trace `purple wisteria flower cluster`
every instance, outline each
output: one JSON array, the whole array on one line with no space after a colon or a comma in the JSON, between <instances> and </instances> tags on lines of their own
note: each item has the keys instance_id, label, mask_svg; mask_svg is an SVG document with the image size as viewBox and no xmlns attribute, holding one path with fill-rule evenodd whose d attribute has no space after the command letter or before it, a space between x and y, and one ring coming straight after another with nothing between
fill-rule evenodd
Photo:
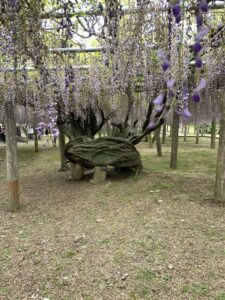
<instances>
[{"instance_id":1,"label":"purple wisteria flower cluster","mask_svg":"<svg viewBox=\"0 0 225 300\"><path fill-rule=\"evenodd\" d=\"M203 63L201 58L200 53L203 47L203 39L207 34L209 30L208 27L203 25L203 16L208 10L208 4L206 0L199 0L197 5L196 12L197 33L195 36L195 43L191 46L195 57L195 66L198 68L202 68ZM188 104L189 94L188 89L184 87L183 90L183 103L182 107L183 108L179 107L177 113L185 118L190 118L191 114L188 108ZM181 7L181 0L170 0L170 6L171 12L175 18L175 22L178 24L180 23L182 14ZM168 71L171 67L171 63L168 55L161 49L158 49L158 58L162 61L161 66L164 73ZM200 101L200 91L206 87L206 80L203 78L201 78L198 84L193 91L192 99L196 102ZM166 85L168 90L168 96L171 98L176 95L176 81L173 77L166 81ZM165 105L164 102L164 95L160 94L153 102L155 106L155 111L159 113L163 111Z\"/></svg>"},{"instance_id":2,"label":"purple wisteria flower cluster","mask_svg":"<svg viewBox=\"0 0 225 300\"><path fill-rule=\"evenodd\" d=\"M172 11L175 18L176 23L179 24L181 20L181 9L180 2L182 1L178 0L173 0L171 1L170 2Z\"/></svg>"},{"instance_id":3,"label":"purple wisteria flower cluster","mask_svg":"<svg viewBox=\"0 0 225 300\"><path fill-rule=\"evenodd\" d=\"M203 64L202 60L200 55L203 47L203 41L202 43L203 38L207 35L209 31L208 27L203 25L203 15L208 12L208 2L205 0L199 0L198 3L196 11L196 17L197 33L195 37L195 42L192 47L193 53L194 51L195 61L195 66L200 69L202 68ZM192 97L193 101L198 102L200 101L200 91L206 87L206 80L202 78L201 78L198 86L194 89Z\"/></svg>"}]
</instances>

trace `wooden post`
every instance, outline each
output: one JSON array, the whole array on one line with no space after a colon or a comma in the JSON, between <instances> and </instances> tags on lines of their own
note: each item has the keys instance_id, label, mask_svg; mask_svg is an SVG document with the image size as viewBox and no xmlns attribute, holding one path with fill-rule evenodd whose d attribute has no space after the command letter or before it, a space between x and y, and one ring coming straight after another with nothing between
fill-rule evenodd
<instances>
[{"instance_id":1,"label":"wooden post","mask_svg":"<svg viewBox=\"0 0 225 300\"><path fill-rule=\"evenodd\" d=\"M187 134L191 133L190 132L190 129L191 125L189 123L187 126Z\"/></svg>"},{"instance_id":2,"label":"wooden post","mask_svg":"<svg viewBox=\"0 0 225 300\"><path fill-rule=\"evenodd\" d=\"M200 128L199 124L196 124L196 144L199 144L199 134Z\"/></svg>"},{"instance_id":3,"label":"wooden post","mask_svg":"<svg viewBox=\"0 0 225 300\"><path fill-rule=\"evenodd\" d=\"M162 139L162 144L166 144L166 126L167 126L164 122L163 126Z\"/></svg>"},{"instance_id":4,"label":"wooden post","mask_svg":"<svg viewBox=\"0 0 225 300\"><path fill-rule=\"evenodd\" d=\"M69 169L67 163L67 161L65 155L65 135L61 128L59 126L59 142L60 158L60 167L59 171L67 171Z\"/></svg>"},{"instance_id":5,"label":"wooden post","mask_svg":"<svg viewBox=\"0 0 225 300\"><path fill-rule=\"evenodd\" d=\"M200 119L200 115L199 106L197 108L197 115L196 130L196 144L199 144L199 139L200 127L199 123Z\"/></svg>"},{"instance_id":6,"label":"wooden post","mask_svg":"<svg viewBox=\"0 0 225 300\"><path fill-rule=\"evenodd\" d=\"M84 168L81 164L77 163L76 164L72 162L70 162L71 178L76 181L77 181L81 180L84 176Z\"/></svg>"},{"instance_id":7,"label":"wooden post","mask_svg":"<svg viewBox=\"0 0 225 300\"><path fill-rule=\"evenodd\" d=\"M184 142L186 142L187 138L187 124L184 124Z\"/></svg>"},{"instance_id":8,"label":"wooden post","mask_svg":"<svg viewBox=\"0 0 225 300\"><path fill-rule=\"evenodd\" d=\"M216 119L217 118L213 117L211 123L211 149L215 149L216 145Z\"/></svg>"},{"instance_id":9,"label":"wooden post","mask_svg":"<svg viewBox=\"0 0 225 300\"><path fill-rule=\"evenodd\" d=\"M184 132L184 124L182 122L181 127L181 134L185 133Z\"/></svg>"},{"instance_id":10,"label":"wooden post","mask_svg":"<svg viewBox=\"0 0 225 300\"><path fill-rule=\"evenodd\" d=\"M173 136L172 135L172 127L173 126L169 125L168 126L169 137Z\"/></svg>"},{"instance_id":11,"label":"wooden post","mask_svg":"<svg viewBox=\"0 0 225 300\"><path fill-rule=\"evenodd\" d=\"M177 168L177 164L178 148L179 130L179 116L174 110L173 115L172 133L171 154L170 167L170 168L175 169Z\"/></svg>"},{"instance_id":12,"label":"wooden post","mask_svg":"<svg viewBox=\"0 0 225 300\"><path fill-rule=\"evenodd\" d=\"M6 102L5 105L5 118L6 140L6 163L7 177L9 196L9 209L10 211L14 211L18 210L22 206L19 199L19 194L18 171L18 166L17 149L16 126L15 118L14 109L12 102Z\"/></svg>"},{"instance_id":13,"label":"wooden post","mask_svg":"<svg viewBox=\"0 0 225 300\"><path fill-rule=\"evenodd\" d=\"M221 107L221 121L220 126L221 124L220 131L220 136L218 152L217 165L216 179L214 191L215 199L216 202L225 204L225 96L224 92L222 98L223 96Z\"/></svg>"},{"instance_id":14,"label":"wooden post","mask_svg":"<svg viewBox=\"0 0 225 300\"><path fill-rule=\"evenodd\" d=\"M36 128L37 124L36 117L34 114L33 119L33 124L34 140L34 144L35 152L38 152L39 151L38 142L38 133Z\"/></svg>"},{"instance_id":15,"label":"wooden post","mask_svg":"<svg viewBox=\"0 0 225 300\"><path fill-rule=\"evenodd\" d=\"M153 146L152 135L151 132L148 136L148 144L149 148L152 148Z\"/></svg>"},{"instance_id":16,"label":"wooden post","mask_svg":"<svg viewBox=\"0 0 225 300\"><path fill-rule=\"evenodd\" d=\"M36 126L34 126L34 140L35 152L38 152L39 151L38 144L38 136Z\"/></svg>"},{"instance_id":17,"label":"wooden post","mask_svg":"<svg viewBox=\"0 0 225 300\"><path fill-rule=\"evenodd\" d=\"M106 176L107 170L106 166L96 166L94 169L94 174L93 181L94 183L98 183L102 182L106 180Z\"/></svg>"},{"instance_id":18,"label":"wooden post","mask_svg":"<svg viewBox=\"0 0 225 300\"><path fill-rule=\"evenodd\" d=\"M194 134L196 134L196 129L197 125L195 123L194 128Z\"/></svg>"},{"instance_id":19,"label":"wooden post","mask_svg":"<svg viewBox=\"0 0 225 300\"><path fill-rule=\"evenodd\" d=\"M205 125L203 126L201 126L201 137L204 137L204 134L206 129Z\"/></svg>"},{"instance_id":20,"label":"wooden post","mask_svg":"<svg viewBox=\"0 0 225 300\"><path fill-rule=\"evenodd\" d=\"M156 142L157 154L159 157L162 157L162 149L161 144L160 133L161 127L158 127L155 131L155 138Z\"/></svg>"}]
</instances>

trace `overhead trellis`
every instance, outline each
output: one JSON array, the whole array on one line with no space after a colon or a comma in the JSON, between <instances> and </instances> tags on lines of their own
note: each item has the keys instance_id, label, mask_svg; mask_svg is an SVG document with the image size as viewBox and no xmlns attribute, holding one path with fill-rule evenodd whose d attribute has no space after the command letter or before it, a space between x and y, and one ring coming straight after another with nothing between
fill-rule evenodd
<instances>
[{"instance_id":1,"label":"overhead trellis","mask_svg":"<svg viewBox=\"0 0 225 300\"><path fill-rule=\"evenodd\" d=\"M80 10L73 12L69 13L68 15L70 18L75 17L85 17L100 16L104 16L107 12L106 10L103 6L102 8L86 10ZM47 19L52 18L60 19L66 15L62 12L59 12L54 10L54 12L47 12L41 15L42 20L43 19ZM209 8L212 10L220 9L224 9L224 1L209 1ZM140 8L121 8L121 11L122 15L133 14L134 14L138 13L139 9ZM190 6L190 5L185 7L187 10L192 11L190 10L195 10L195 6ZM167 10L167 8L159 8L158 10L162 12Z\"/></svg>"}]
</instances>

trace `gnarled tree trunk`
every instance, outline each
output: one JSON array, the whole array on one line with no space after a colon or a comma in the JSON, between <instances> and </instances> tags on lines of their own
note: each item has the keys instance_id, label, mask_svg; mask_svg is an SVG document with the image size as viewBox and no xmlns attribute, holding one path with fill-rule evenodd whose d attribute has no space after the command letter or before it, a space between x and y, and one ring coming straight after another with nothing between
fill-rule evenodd
<instances>
[{"instance_id":1,"label":"gnarled tree trunk","mask_svg":"<svg viewBox=\"0 0 225 300\"><path fill-rule=\"evenodd\" d=\"M139 152L136 149L128 140L118 137L119 138L108 137L104 137L95 140L80 138L71 142L67 143L65 152L67 159L71 162L80 164L86 168L93 168L97 166L104 166L108 165L117 168L142 168L142 164Z\"/></svg>"}]
</instances>

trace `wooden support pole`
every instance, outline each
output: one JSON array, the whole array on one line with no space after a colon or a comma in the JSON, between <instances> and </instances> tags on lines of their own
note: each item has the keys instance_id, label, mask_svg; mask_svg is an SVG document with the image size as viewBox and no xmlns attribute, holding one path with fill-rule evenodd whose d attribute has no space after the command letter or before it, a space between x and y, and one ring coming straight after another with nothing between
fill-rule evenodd
<instances>
[{"instance_id":1,"label":"wooden support pole","mask_svg":"<svg viewBox=\"0 0 225 300\"><path fill-rule=\"evenodd\" d=\"M34 142L35 152L39 152L38 141L38 135L37 130L35 125L34 127Z\"/></svg>"},{"instance_id":2,"label":"wooden support pole","mask_svg":"<svg viewBox=\"0 0 225 300\"><path fill-rule=\"evenodd\" d=\"M15 211L19 209L22 205L19 199L19 194L18 171L18 166L17 149L16 126L16 124L13 103L11 102L6 102L4 107L5 109L5 118L6 140L6 163L7 177L9 196L9 210L11 211Z\"/></svg>"},{"instance_id":3,"label":"wooden support pole","mask_svg":"<svg viewBox=\"0 0 225 300\"><path fill-rule=\"evenodd\" d=\"M77 181L81 180L84 176L84 168L81 164L77 163L76 164L72 162L70 162L70 164L71 178L76 181Z\"/></svg>"},{"instance_id":4,"label":"wooden support pole","mask_svg":"<svg viewBox=\"0 0 225 300\"><path fill-rule=\"evenodd\" d=\"M184 142L186 142L187 138L187 124L184 124Z\"/></svg>"},{"instance_id":5,"label":"wooden support pole","mask_svg":"<svg viewBox=\"0 0 225 300\"><path fill-rule=\"evenodd\" d=\"M196 124L196 144L199 144L199 134L200 128L199 124Z\"/></svg>"},{"instance_id":6,"label":"wooden support pole","mask_svg":"<svg viewBox=\"0 0 225 300\"><path fill-rule=\"evenodd\" d=\"M196 144L199 144L200 128L199 122L200 120L200 113L199 106L197 106L197 115L196 130Z\"/></svg>"},{"instance_id":7,"label":"wooden support pole","mask_svg":"<svg viewBox=\"0 0 225 300\"><path fill-rule=\"evenodd\" d=\"M218 151L217 166L216 179L214 191L215 200L217 203L221 203L225 204L225 93L223 93L223 96L221 108L221 120L220 137Z\"/></svg>"},{"instance_id":8,"label":"wooden support pole","mask_svg":"<svg viewBox=\"0 0 225 300\"><path fill-rule=\"evenodd\" d=\"M39 152L38 137L38 132L36 128L37 126L36 118L34 114L33 128L34 136L34 144L35 152Z\"/></svg>"},{"instance_id":9,"label":"wooden support pole","mask_svg":"<svg viewBox=\"0 0 225 300\"><path fill-rule=\"evenodd\" d=\"M155 130L155 138L156 142L157 154L159 157L162 157L162 149L160 135L161 126L159 127Z\"/></svg>"},{"instance_id":10,"label":"wooden support pole","mask_svg":"<svg viewBox=\"0 0 225 300\"><path fill-rule=\"evenodd\" d=\"M164 122L163 126L162 139L162 144L166 144L166 128L167 126Z\"/></svg>"},{"instance_id":11,"label":"wooden support pole","mask_svg":"<svg viewBox=\"0 0 225 300\"><path fill-rule=\"evenodd\" d=\"M94 169L94 174L93 181L91 182L98 183L102 182L106 180L107 170L106 166L96 166Z\"/></svg>"},{"instance_id":12,"label":"wooden support pole","mask_svg":"<svg viewBox=\"0 0 225 300\"><path fill-rule=\"evenodd\" d=\"M179 116L174 110L173 115L172 133L171 156L170 165L170 168L175 169L177 168L177 162L178 152L178 148L179 130Z\"/></svg>"},{"instance_id":13,"label":"wooden support pole","mask_svg":"<svg viewBox=\"0 0 225 300\"><path fill-rule=\"evenodd\" d=\"M189 123L187 126L187 134L191 133L190 132L190 129L191 125Z\"/></svg>"},{"instance_id":14,"label":"wooden support pole","mask_svg":"<svg viewBox=\"0 0 225 300\"><path fill-rule=\"evenodd\" d=\"M212 118L211 127L211 149L215 149L216 145L216 121L215 117Z\"/></svg>"},{"instance_id":15,"label":"wooden support pole","mask_svg":"<svg viewBox=\"0 0 225 300\"><path fill-rule=\"evenodd\" d=\"M168 125L169 138L170 137L172 136L172 125Z\"/></svg>"},{"instance_id":16,"label":"wooden support pole","mask_svg":"<svg viewBox=\"0 0 225 300\"><path fill-rule=\"evenodd\" d=\"M149 148L152 148L153 146L152 135L151 132L148 136L148 144Z\"/></svg>"}]
</instances>

